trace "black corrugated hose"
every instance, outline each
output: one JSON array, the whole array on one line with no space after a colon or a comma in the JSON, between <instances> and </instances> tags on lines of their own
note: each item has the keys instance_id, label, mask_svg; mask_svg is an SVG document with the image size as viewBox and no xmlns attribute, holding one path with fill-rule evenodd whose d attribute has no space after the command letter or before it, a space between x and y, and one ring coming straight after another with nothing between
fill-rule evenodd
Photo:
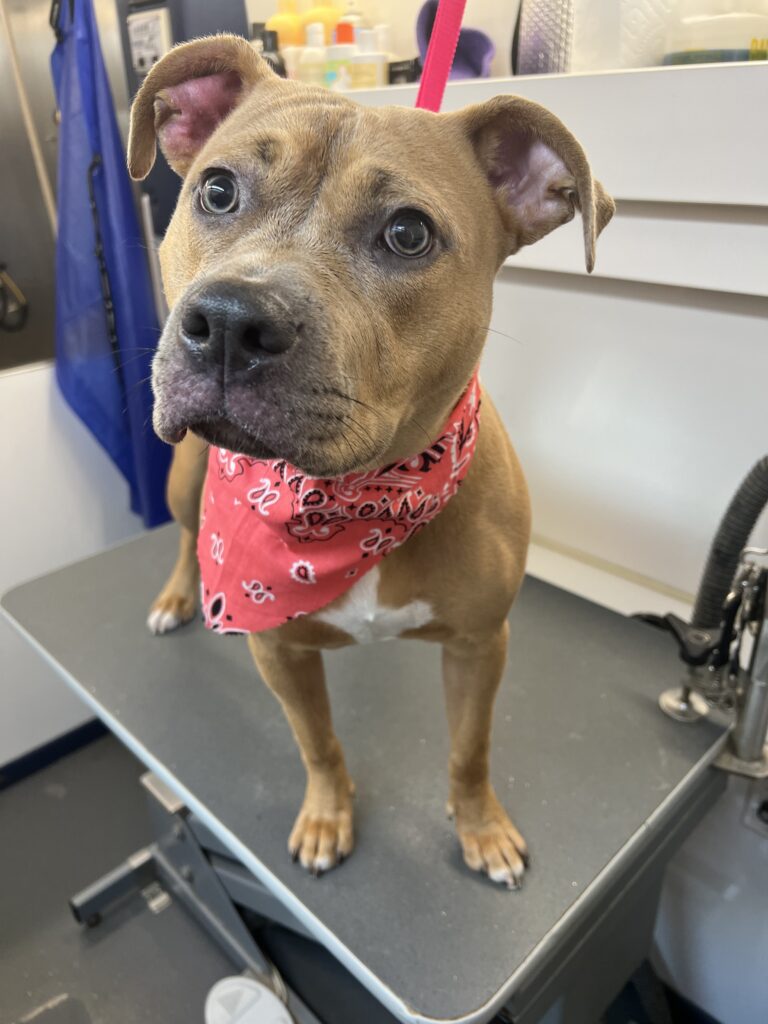
<instances>
[{"instance_id":1,"label":"black corrugated hose","mask_svg":"<svg viewBox=\"0 0 768 1024\"><path fill-rule=\"evenodd\" d=\"M727 508L711 546L697 595L691 625L705 629L714 629L719 626L722 616L723 606L738 567L740 553L746 545L759 517L768 502L768 455L757 462L742 482Z\"/></svg>"}]
</instances>

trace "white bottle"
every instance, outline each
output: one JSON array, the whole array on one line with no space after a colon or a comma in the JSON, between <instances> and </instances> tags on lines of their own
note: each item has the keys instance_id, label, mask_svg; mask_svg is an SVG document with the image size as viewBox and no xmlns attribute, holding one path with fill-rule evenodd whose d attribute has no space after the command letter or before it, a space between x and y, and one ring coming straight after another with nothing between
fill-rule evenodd
<instances>
[{"instance_id":1,"label":"white bottle","mask_svg":"<svg viewBox=\"0 0 768 1024\"><path fill-rule=\"evenodd\" d=\"M288 45L283 47L279 51L284 63L286 70L286 77L295 81L298 77L298 62L305 47L294 45Z\"/></svg>"},{"instance_id":2,"label":"white bottle","mask_svg":"<svg viewBox=\"0 0 768 1024\"><path fill-rule=\"evenodd\" d=\"M325 86L326 49L324 45L325 31L323 24L318 21L307 25L305 30L307 45L303 48L296 65L296 76L299 81L318 86Z\"/></svg>"},{"instance_id":3,"label":"white bottle","mask_svg":"<svg viewBox=\"0 0 768 1024\"><path fill-rule=\"evenodd\" d=\"M335 91L342 91L351 87L351 77L350 70L352 58L359 52L355 41L354 27L349 23L340 22L336 27L336 42L326 48L325 79L326 86Z\"/></svg>"},{"instance_id":4,"label":"white bottle","mask_svg":"<svg viewBox=\"0 0 768 1024\"><path fill-rule=\"evenodd\" d=\"M358 29L358 47L360 52L351 58L350 69L351 88L370 89L377 88L388 84L388 73L389 53L377 51L377 35L374 30Z\"/></svg>"},{"instance_id":5,"label":"white bottle","mask_svg":"<svg viewBox=\"0 0 768 1024\"><path fill-rule=\"evenodd\" d=\"M347 0L346 8L345 12L338 21L352 25L355 33L355 42L358 42L358 38L359 30L366 27L366 21L364 13L361 11L356 0Z\"/></svg>"},{"instance_id":6,"label":"white bottle","mask_svg":"<svg viewBox=\"0 0 768 1024\"><path fill-rule=\"evenodd\" d=\"M386 54L390 62L396 59L392 51L390 43L390 26L385 23L381 23L374 26L374 31L376 42L374 49L378 52L382 52Z\"/></svg>"}]
</instances>

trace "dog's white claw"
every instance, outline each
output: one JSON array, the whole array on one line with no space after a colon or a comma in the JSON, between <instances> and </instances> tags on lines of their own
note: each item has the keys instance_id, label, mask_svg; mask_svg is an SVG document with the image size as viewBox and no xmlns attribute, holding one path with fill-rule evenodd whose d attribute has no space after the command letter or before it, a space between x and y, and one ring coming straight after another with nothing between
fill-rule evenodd
<instances>
[{"instance_id":1,"label":"dog's white claw","mask_svg":"<svg viewBox=\"0 0 768 1024\"><path fill-rule=\"evenodd\" d=\"M151 611L147 621L147 625L151 633L155 635L161 635L176 629L180 624L180 620L178 616L172 612L158 608Z\"/></svg>"},{"instance_id":2,"label":"dog's white claw","mask_svg":"<svg viewBox=\"0 0 768 1024\"><path fill-rule=\"evenodd\" d=\"M488 869L488 876L492 881L506 885L509 889L514 885L515 881L512 871L509 868L506 867L502 868Z\"/></svg>"},{"instance_id":3,"label":"dog's white claw","mask_svg":"<svg viewBox=\"0 0 768 1024\"><path fill-rule=\"evenodd\" d=\"M511 890L515 890L522 887L523 873L523 869L507 867L488 869L488 877L493 881L504 885Z\"/></svg>"},{"instance_id":4,"label":"dog's white claw","mask_svg":"<svg viewBox=\"0 0 768 1024\"><path fill-rule=\"evenodd\" d=\"M337 862L335 859L327 855L315 857L312 867L313 872L317 874L321 874L331 869Z\"/></svg>"}]
</instances>

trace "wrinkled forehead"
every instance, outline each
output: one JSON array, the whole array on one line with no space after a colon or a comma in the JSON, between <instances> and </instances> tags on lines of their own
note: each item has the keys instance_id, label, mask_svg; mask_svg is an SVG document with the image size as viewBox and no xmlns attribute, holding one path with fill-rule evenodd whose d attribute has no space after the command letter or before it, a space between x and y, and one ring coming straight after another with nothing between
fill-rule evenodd
<instances>
[{"instance_id":1,"label":"wrinkled forehead","mask_svg":"<svg viewBox=\"0 0 768 1024\"><path fill-rule=\"evenodd\" d=\"M300 195L316 200L322 194L326 209L353 205L356 211L414 206L430 214L438 223L450 218L453 205L464 200L468 180L478 176L468 143L443 117L403 107L367 108L325 91L308 90L265 96L257 89L212 136L197 162L198 169L219 165L261 179L277 199Z\"/></svg>"}]
</instances>

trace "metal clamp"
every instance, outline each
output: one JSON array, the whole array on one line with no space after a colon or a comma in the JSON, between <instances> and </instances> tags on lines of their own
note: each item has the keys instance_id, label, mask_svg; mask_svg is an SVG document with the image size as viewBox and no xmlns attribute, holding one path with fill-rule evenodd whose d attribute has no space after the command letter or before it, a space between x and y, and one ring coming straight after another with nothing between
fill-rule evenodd
<instances>
[{"instance_id":1,"label":"metal clamp","mask_svg":"<svg viewBox=\"0 0 768 1024\"><path fill-rule=\"evenodd\" d=\"M723 606L721 623L717 630L698 629L673 615L665 616L664 625L674 634L679 646L681 659L686 663L687 673L682 686L665 691L658 700L662 710L675 720L688 723L698 721L714 709L734 716L727 746L715 763L720 769L754 778L768 778L768 745L765 740L768 729L768 621L766 617L766 595L768 591L768 568L757 564L754 559L768 556L768 549L745 547L735 580Z\"/></svg>"}]
</instances>

